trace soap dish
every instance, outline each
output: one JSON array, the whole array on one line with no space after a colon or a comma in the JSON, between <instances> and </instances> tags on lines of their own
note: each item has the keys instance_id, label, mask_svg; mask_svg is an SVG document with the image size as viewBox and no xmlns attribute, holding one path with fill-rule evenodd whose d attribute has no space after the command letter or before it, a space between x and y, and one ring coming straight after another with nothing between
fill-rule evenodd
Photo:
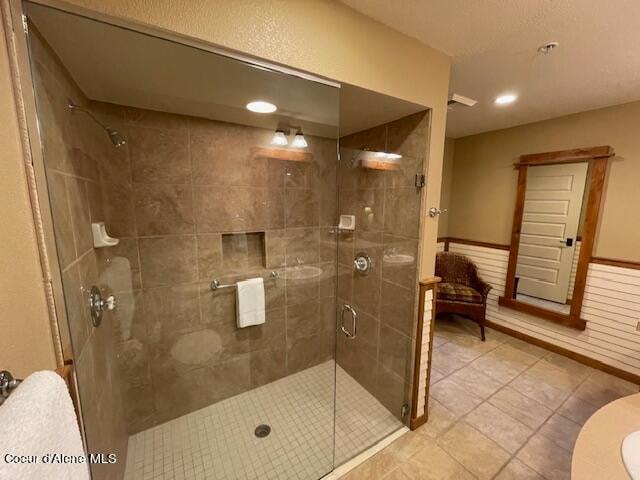
<instances>
[{"instance_id":1,"label":"soap dish","mask_svg":"<svg viewBox=\"0 0 640 480\"><path fill-rule=\"evenodd\" d=\"M117 245L119 243L119 239L109 236L106 230L104 222L98 222L96 223L92 223L92 227L93 239L94 248L101 248L113 246Z\"/></svg>"}]
</instances>

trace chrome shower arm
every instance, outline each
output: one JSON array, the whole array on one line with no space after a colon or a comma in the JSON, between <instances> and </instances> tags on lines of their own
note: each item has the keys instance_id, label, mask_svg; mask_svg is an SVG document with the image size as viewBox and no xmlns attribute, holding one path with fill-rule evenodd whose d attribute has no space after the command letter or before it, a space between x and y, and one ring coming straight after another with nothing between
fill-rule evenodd
<instances>
[{"instance_id":1,"label":"chrome shower arm","mask_svg":"<svg viewBox=\"0 0 640 480\"><path fill-rule=\"evenodd\" d=\"M77 110L82 112L86 114L91 117L94 121L104 129L107 130L110 128L103 123L89 110L81 106L74 104L73 101L69 100L68 104L68 108L72 110Z\"/></svg>"}]
</instances>

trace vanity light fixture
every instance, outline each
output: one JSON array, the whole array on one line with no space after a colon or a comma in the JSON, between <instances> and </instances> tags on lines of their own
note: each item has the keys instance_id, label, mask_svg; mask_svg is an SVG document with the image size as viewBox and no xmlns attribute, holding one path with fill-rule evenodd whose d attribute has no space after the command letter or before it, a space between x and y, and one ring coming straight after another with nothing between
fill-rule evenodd
<instances>
[{"instance_id":1,"label":"vanity light fixture","mask_svg":"<svg viewBox=\"0 0 640 480\"><path fill-rule=\"evenodd\" d=\"M272 138L271 143L272 145L281 146L286 146L288 143L288 141L284 131L282 130L277 130Z\"/></svg>"},{"instance_id":2,"label":"vanity light fixture","mask_svg":"<svg viewBox=\"0 0 640 480\"><path fill-rule=\"evenodd\" d=\"M508 94L504 94L499 96L495 99L495 103L499 105L503 105L513 103L518 98L516 94L512 94L510 93Z\"/></svg>"},{"instance_id":3,"label":"vanity light fixture","mask_svg":"<svg viewBox=\"0 0 640 480\"><path fill-rule=\"evenodd\" d=\"M294 137L293 141L292 142L292 147L297 148L305 148L309 145L308 144L302 132L302 130L298 130Z\"/></svg>"},{"instance_id":4,"label":"vanity light fixture","mask_svg":"<svg viewBox=\"0 0 640 480\"><path fill-rule=\"evenodd\" d=\"M247 103L246 108L250 111L256 113L266 114L275 112L278 108L272 103L260 100L254 101Z\"/></svg>"},{"instance_id":5,"label":"vanity light fixture","mask_svg":"<svg viewBox=\"0 0 640 480\"><path fill-rule=\"evenodd\" d=\"M374 158L390 161L397 160L403 157L402 156L402 155L396 153L392 153L379 151L372 152Z\"/></svg>"}]
</instances>

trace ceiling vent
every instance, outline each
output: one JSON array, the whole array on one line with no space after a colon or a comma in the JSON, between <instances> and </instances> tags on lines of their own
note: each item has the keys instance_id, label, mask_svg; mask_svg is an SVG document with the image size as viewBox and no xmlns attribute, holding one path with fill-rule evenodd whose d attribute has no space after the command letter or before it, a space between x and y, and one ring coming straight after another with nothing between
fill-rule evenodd
<instances>
[{"instance_id":1,"label":"ceiling vent","mask_svg":"<svg viewBox=\"0 0 640 480\"><path fill-rule=\"evenodd\" d=\"M456 105L462 105L472 107L477 103L477 100L472 99L456 93L452 93L449 97L448 103L447 104L450 109Z\"/></svg>"}]
</instances>

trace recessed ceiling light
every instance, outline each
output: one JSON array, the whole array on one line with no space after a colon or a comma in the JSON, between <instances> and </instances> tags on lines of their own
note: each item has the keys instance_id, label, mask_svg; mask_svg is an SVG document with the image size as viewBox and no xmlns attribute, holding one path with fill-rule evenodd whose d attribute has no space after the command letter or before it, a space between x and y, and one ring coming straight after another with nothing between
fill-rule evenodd
<instances>
[{"instance_id":1,"label":"recessed ceiling light","mask_svg":"<svg viewBox=\"0 0 640 480\"><path fill-rule=\"evenodd\" d=\"M545 55L550 53L556 48L559 46L559 42L550 42L541 46L537 49L539 53L545 54Z\"/></svg>"},{"instance_id":2,"label":"recessed ceiling light","mask_svg":"<svg viewBox=\"0 0 640 480\"><path fill-rule=\"evenodd\" d=\"M246 108L252 112L257 113L274 113L277 109L276 105L269 102L263 101L252 101L246 105Z\"/></svg>"},{"instance_id":3,"label":"recessed ceiling light","mask_svg":"<svg viewBox=\"0 0 640 480\"><path fill-rule=\"evenodd\" d=\"M495 100L495 103L501 105L513 103L517 98L517 95L513 94L506 94L498 96Z\"/></svg>"}]
</instances>

